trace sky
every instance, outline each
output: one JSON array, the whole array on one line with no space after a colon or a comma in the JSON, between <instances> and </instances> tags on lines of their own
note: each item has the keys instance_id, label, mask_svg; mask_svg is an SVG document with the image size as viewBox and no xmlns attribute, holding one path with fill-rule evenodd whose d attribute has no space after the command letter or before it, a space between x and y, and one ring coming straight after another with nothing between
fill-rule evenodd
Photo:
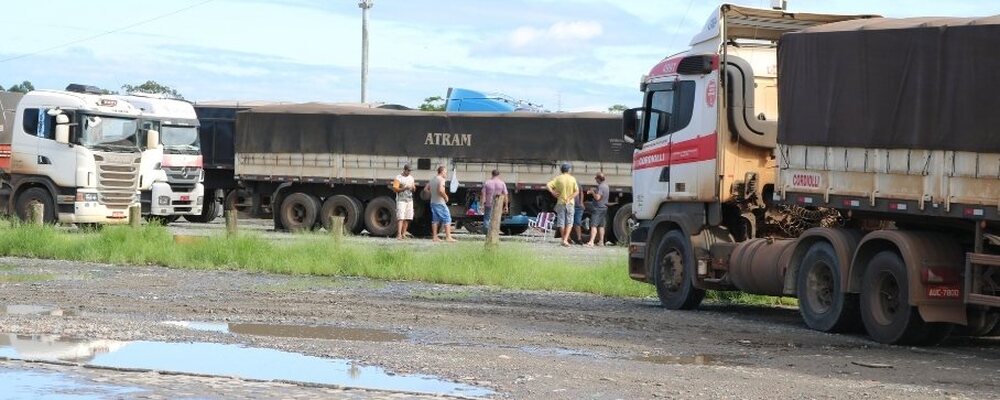
<instances>
[{"instance_id":1,"label":"sky","mask_svg":"<svg viewBox=\"0 0 1000 400\"><path fill-rule=\"evenodd\" d=\"M360 101L361 15L357 0L87 0L7 1L0 26L0 87L28 80L38 89L62 89L69 83L83 83L113 90L151 80L173 87L190 100L243 100L353 102ZM449 86L501 93L557 111L605 110L613 104L636 105L639 99L638 84L642 75L665 56L682 51L719 3L700 0L375 0L369 19L370 34L368 100L416 107L428 96L445 96ZM887 17L932 16L979 16L1000 14L1000 0L948 0L789 0L788 11L883 15ZM771 0L736 0L737 4L767 8Z\"/></svg>"}]
</instances>

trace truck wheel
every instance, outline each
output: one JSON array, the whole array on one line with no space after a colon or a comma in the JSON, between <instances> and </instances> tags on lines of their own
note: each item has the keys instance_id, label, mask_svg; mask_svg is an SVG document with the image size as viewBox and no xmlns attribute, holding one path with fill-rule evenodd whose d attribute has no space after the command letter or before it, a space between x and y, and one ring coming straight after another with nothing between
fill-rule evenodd
<instances>
[{"instance_id":1,"label":"truck wheel","mask_svg":"<svg viewBox=\"0 0 1000 400\"><path fill-rule=\"evenodd\" d=\"M879 343L906 345L931 345L939 343L950 333L952 325L940 323L927 323L921 318L917 309L909 305L909 290L907 270L899 255L891 251L884 251L877 254L869 261L863 279L861 298L861 315L866 330L871 338Z\"/></svg>"},{"instance_id":2,"label":"truck wheel","mask_svg":"<svg viewBox=\"0 0 1000 400\"><path fill-rule=\"evenodd\" d=\"M43 222L47 224L51 224L56 222L56 211L54 203L47 189L39 187L33 187L25 190L18 195L15 204L17 216L23 221L30 222L31 214L31 210L34 204L42 204L44 207L43 214Z\"/></svg>"},{"instance_id":3,"label":"truck wheel","mask_svg":"<svg viewBox=\"0 0 1000 400\"><path fill-rule=\"evenodd\" d=\"M395 201L389 197L385 196L381 196L370 201L366 206L364 216L365 227L371 235L378 236L391 236L395 234L397 229L395 215L396 212Z\"/></svg>"},{"instance_id":4,"label":"truck wheel","mask_svg":"<svg viewBox=\"0 0 1000 400\"><path fill-rule=\"evenodd\" d=\"M323 226L327 231L331 230L333 216L340 216L344 217L344 229L349 232L355 232L362 224L362 220L361 215L363 211L358 202L347 195L335 195L326 199L323 203L320 213L320 220Z\"/></svg>"},{"instance_id":5,"label":"truck wheel","mask_svg":"<svg viewBox=\"0 0 1000 400\"><path fill-rule=\"evenodd\" d=\"M219 203L213 198L209 199L213 196L206 196L203 208L202 213L198 215L185 215L184 218L188 221L194 223L209 223L213 221L217 218L219 209Z\"/></svg>"},{"instance_id":6,"label":"truck wheel","mask_svg":"<svg viewBox=\"0 0 1000 400\"><path fill-rule=\"evenodd\" d=\"M995 312L985 309L969 307L967 310L967 325L956 329L956 334L975 337L986 336L992 336L991 333L998 328L1000 320L1000 312Z\"/></svg>"},{"instance_id":7,"label":"truck wheel","mask_svg":"<svg viewBox=\"0 0 1000 400\"><path fill-rule=\"evenodd\" d=\"M858 307L857 298L844 292L841 286L842 278L837 255L833 247L828 242L818 242L811 245L803 259L796 278L796 286L800 312L807 326L812 329L826 332L839 331L858 326Z\"/></svg>"},{"instance_id":8,"label":"truck wheel","mask_svg":"<svg viewBox=\"0 0 1000 400\"><path fill-rule=\"evenodd\" d=\"M634 227L636 222L632 209L632 203L626 203L617 209L614 215L612 230L617 243L627 244L629 241L629 236Z\"/></svg>"},{"instance_id":9,"label":"truck wheel","mask_svg":"<svg viewBox=\"0 0 1000 400\"><path fill-rule=\"evenodd\" d=\"M692 279L695 272L695 259L688 239L678 229L667 233L660 241L652 261L652 277L657 290L657 293L663 307L674 310L683 309L693 309L699 306L705 295L705 291L694 287Z\"/></svg>"},{"instance_id":10,"label":"truck wheel","mask_svg":"<svg viewBox=\"0 0 1000 400\"><path fill-rule=\"evenodd\" d=\"M318 199L311 195L300 192L295 192L283 198L279 211L279 215L280 221L284 228L290 231L302 231L311 229L317 223L320 206Z\"/></svg>"}]
</instances>

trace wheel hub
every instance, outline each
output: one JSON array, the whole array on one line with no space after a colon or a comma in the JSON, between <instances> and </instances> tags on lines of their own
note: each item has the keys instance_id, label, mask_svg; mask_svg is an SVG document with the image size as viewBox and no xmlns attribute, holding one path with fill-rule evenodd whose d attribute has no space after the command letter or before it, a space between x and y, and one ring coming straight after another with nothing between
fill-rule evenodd
<instances>
[{"instance_id":1,"label":"wheel hub","mask_svg":"<svg viewBox=\"0 0 1000 400\"><path fill-rule=\"evenodd\" d=\"M683 261L679 252L675 249L671 249L663 259L660 266L662 272L660 275L663 286L670 291L675 291L679 290L683 281Z\"/></svg>"},{"instance_id":2,"label":"wheel hub","mask_svg":"<svg viewBox=\"0 0 1000 400\"><path fill-rule=\"evenodd\" d=\"M823 314L830 311L834 303L834 284L832 271L828 265L822 264L811 269L807 278L807 294L811 310L819 314Z\"/></svg>"}]
</instances>

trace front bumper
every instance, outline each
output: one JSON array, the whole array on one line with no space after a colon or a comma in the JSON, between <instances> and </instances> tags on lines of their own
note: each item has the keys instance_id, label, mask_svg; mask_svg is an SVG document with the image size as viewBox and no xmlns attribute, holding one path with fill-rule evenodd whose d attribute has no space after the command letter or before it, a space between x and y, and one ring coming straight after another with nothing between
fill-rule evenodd
<instances>
[{"instance_id":1,"label":"front bumper","mask_svg":"<svg viewBox=\"0 0 1000 400\"><path fill-rule=\"evenodd\" d=\"M125 224L129 224L129 212L128 208L111 208L98 202L74 201L74 213L59 213L59 222L64 223L103 224L108 225Z\"/></svg>"},{"instance_id":2,"label":"front bumper","mask_svg":"<svg viewBox=\"0 0 1000 400\"><path fill-rule=\"evenodd\" d=\"M152 185L149 206L149 214L161 216L176 215L201 215L204 203L204 186L200 183L196 184L191 191L183 192L175 192L166 182L157 182Z\"/></svg>"}]
</instances>

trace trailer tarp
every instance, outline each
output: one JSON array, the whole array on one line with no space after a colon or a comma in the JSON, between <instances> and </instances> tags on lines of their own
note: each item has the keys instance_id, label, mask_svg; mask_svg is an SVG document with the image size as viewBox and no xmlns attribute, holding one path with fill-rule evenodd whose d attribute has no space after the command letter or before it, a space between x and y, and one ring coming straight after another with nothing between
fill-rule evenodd
<instances>
[{"instance_id":1,"label":"trailer tarp","mask_svg":"<svg viewBox=\"0 0 1000 400\"><path fill-rule=\"evenodd\" d=\"M949 18L871 19L848 21L819 26L783 35L778 50L779 92L779 144L901 149L902 148L1000 153L1000 16L980 18Z\"/></svg>"},{"instance_id":2,"label":"trailer tarp","mask_svg":"<svg viewBox=\"0 0 1000 400\"><path fill-rule=\"evenodd\" d=\"M452 113L378 109L310 104L255 107L237 114L236 149L238 153L331 153L418 157L447 157L469 161L520 162L550 162L560 160L576 160L630 163L632 155L631 147L625 146L621 136L621 116L602 113Z\"/></svg>"}]
</instances>

